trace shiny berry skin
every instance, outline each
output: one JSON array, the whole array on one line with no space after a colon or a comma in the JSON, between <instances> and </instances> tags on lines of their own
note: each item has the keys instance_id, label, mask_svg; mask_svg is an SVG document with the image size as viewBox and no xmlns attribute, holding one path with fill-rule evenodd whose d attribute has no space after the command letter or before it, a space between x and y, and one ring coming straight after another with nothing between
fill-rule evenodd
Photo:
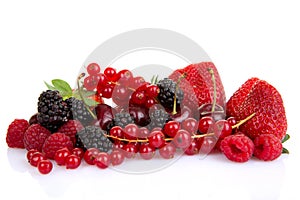
<instances>
[{"instance_id":1,"label":"shiny berry skin","mask_svg":"<svg viewBox=\"0 0 300 200\"><path fill-rule=\"evenodd\" d=\"M116 69L115 69L111 67L107 67L104 71L104 73L108 79L108 80L112 80L113 77L117 74Z\"/></svg>"},{"instance_id":2,"label":"shiny berry skin","mask_svg":"<svg viewBox=\"0 0 300 200\"><path fill-rule=\"evenodd\" d=\"M197 140L193 140L189 146L185 149L184 153L187 155L193 155L198 154L200 149L199 150L199 146Z\"/></svg>"},{"instance_id":3,"label":"shiny berry skin","mask_svg":"<svg viewBox=\"0 0 300 200\"><path fill-rule=\"evenodd\" d=\"M196 119L192 118L188 118L181 123L181 128L187 131L192 134L192 133L196 134L198 129L198 123Z\"/></svg>"},{"instance_id":4,"label":"shiny berry skin","mask_svg":"<svg viewBox=\"0 0 300 200\"><path fill-rule=\"evenodd\" d=\"M131 81L130 87L134 89L137 89L144 84L146 83L144 82L146 82L144 78L140 76L136 76L138 77L134 77ZM138 90L141 91L145 91L143 90Z\"/></svg>"},{"instance_id":5,"label":"shiny berry skin","mask_svg":"<svg viewBox=\"0 0 300 200\"><path fill-rule=\"evenodd\" d=\"M181 129L182 130L179 130L173 140L174 143L176 147L184 149L188 147L190 146L188 145L190 145L192 141L191 134L185 130Z\"/></svg>"},{"instance_id":6,"label":"shiny berry skin","mask_svg":"<svg viewBox=\"0 0 300 200\"><path fill-rule=\"evenodd\" d=\"M94 161L95 165L99 168L101 169L105 169L108 168L108 167L110 163L110 155L104 152L102 152L98 154Z\"/></svg>"},{"instance_id":7,"label":"shiny berry skin","mask_svg":"<svg viewBox=\"0 0 300 200\"><path fill-rule=\"evenodd\" d=\"M118 138L123 138L124 136L124 132L122 128L123 127L117 126L115 126L111 128L109 133L110 133L111 136Z\"/></svg>"},{"instance_id":8,"label":"shiny berry skin","mask_svg":"<svg viewBox=\"0 0 300 200\"><path fill-rule=\"evenodd\" d=\"M237 124L236 118L234 117L229 117L227 120L230 125L233 126Z\"/></svg>"},{"instance_id":9,"label":"shiny berry skin","mask_svg":"<svg viewBox=\"0 0 300 200\"><path fill-rule=\"evenodd\" d=\"M88 148L84 154L84 157L83 157L86 163L90 165L94 165L95 163L94 161L97 156L100 152L99 149L95 148L90 148L89 150Z\"/></svg>"},{"instance_id":10,"label":"shiny berry skin","mask_svg":"<svg viewBox=\"0 0 300 200\"><path fill-rule=\"evenodd\" d=\"M108 98L112 98L112 94L114 89L114 85L108 84L107 85L103 87L100 93L102 97L110 99Z\"/></svg>"},{"instance_id":11,"label":"shiny berry skin","mask_svg":"<svg viewBox=\"0 0 300 200\"><path fill-rule=\"evenodd\" d=\"M171 137L175 137L175 136L179 130L180 128L180 123L175 121L170 121L166 123L163 129L164 134L165 134Z\"/></svg>"},{"instance_id":12,"label":"shiny berry skin","mask_svg":"<svg viewBox=\"0 0 300 200\"><path fill-rule=\"evenodd\" d=\"M154 98L156 98L158 95L160 91L158 86L156 85L150 85L146 88L146 92L147 96Z\"/></svg>"},{"instance_id":13,"label":"shiny berry skin","mask_svg":"<svg viewBox=\"0 0 300 200\"><path fill-rule=\"evenodd\" d=\"M165 135L161 132L163 131L153 131L152 133L151 131L149 138L148 136L149 145L154 148L158 148L162 147L165 143Z\"/></svg>"},{"instance_id":14,"label":"shiny berry skin","mask_svg":"<svg viewBox=\"0 0 300 200\"><path fill-rule=\"evenodd\" d=\"M69 155L65 160L66 169L75 169L79 167L81 163L81 158L79 156L72 154L73 155Z\"/></svg>"},{"instance_id":15,"label":"shiny berry skin","mask_svg":"<svg viewBox=\"0 0 300 200\"><path fill-rule=\"evenodd\" d=\"M54 156L54 158L55 162L59 165L65 165L65 161L68 156L72 154L71 153L67 148L64 148L57 150Z\"/></svg>"},{"instance_id":16,"label":"shiny berry skin","mask_svg":"<svg viewBox=\"0 0 300 200\"><path fill-rule=\"evenodd\" d=\"M147 98L145 92L143 91L136 91L132 93L131 97L130 102L137 105L143 105L145 103Z\"/></svg>"},{"instance_id":17,"label":"shiny berry skin","mask_svg":"<svg viewBox=\"0 0 300 200\"><path fill-rule=\"evenodd\" d=\"M74 155L78 156L81 160L82 159L84 155L84 150L81 148L74 148L71 153Z\"/></svg>"},{"instance_id":18,"label":"shiny berry skin","mask_svg":"<svg viewBox=\"0 0 300 200\"><path fill-rule=\"evenodd\" d=\"M130 98L131 91L126 88L126 86L122 85L117 85L116 87L115 85L112 95L112 100L118 105L124 105L128 104L129 96Z\"/></svg>"},{"instance_id":19,"label":"shiny berry skin","mask_svg":"<svg viewBox=\"0 0 300 200\"><path fill-rule=\"evenodd\" d=\"M124 131L125 138L130 139L134 139L138 137L139 133L139 129L137 125L135 124L129 124L125 126Z\"/></svg>"},{"instance_id":20,"label":"shiny berry skin","mask_svg":"<svg viewBox=\"0 0 300 200\"><path fill-rule=\"evenodd\" d=\"M123 149L125 145L122 141L116 140L115 139L113 146L113 150L116 150Z\"/></svg>"},{"instance_id":21,"label":"shiny berry skin","mask_svg":"<svg viewBox=\"0 0 300 200\"><path fill-rule=\"evenodd\" d=\"M232 127L227 120L221 120L217 121L214 125L214 132L219 139L222 139L226 137L227 136L231 135L232 131Z\"/></svg>"},{"instance_id":22,"label":"shiny berry skin","mask_svg":"<svg viewBox=\"0 0 300 200\"><path fill-rule=\"evenodd\" d=\"M115 166L122 164L123 160L124 162L125 157L124 153L122 151L118 150L115 150L111 152L110 156L110 160L112 165Z\"/></svg>"},{"instance_id":23,"label":"shiny berry skin","mask_svg":"<svg viewBox=\"0 0 300 200\"><path fill-rule=\"evenodd\" d=\"M90 91L92 91L97 87L99 79L100 79L100 76L98 75L92 75L90 76L89 76L84 79L84 83L83 84L86 89Z\"/></svg>"},{"instance_id":24,"label":"shiny berry skin","mask_svg":"<svg viewBox=\"0 0 300 200\"><path fill-rule=\"evenodd\" d=\"M141 144L141 145L139 149L139 152L142 159L147 160L149 160L153 158L155 154L155 148L152 147L148 144L150 143L145 143Z\"/></svg>"},{"instance_id":25,"label":"shiny berry skin","mask_svg":"<svg viewBox=\"0 0 300 200\"><path fill-rule=\"evenodd\" d=\"M100 73L98 76L99 76L99 79L97 85L97 91L100 92L104 89L102 88L105 88L108 83L108 80L105 74Z\"/></svg>"},{"instance_id":26,"label":"shiny berry skin","mask_svg":"<svg viewBox=\"0 0 300 200\"><path fill-rule=\"evenodd\" d=\"M159 152L160 156L164 158L165 159L169 159L173 158L176 152L176 148L173 143L168 143L166 144L162 147L159 149Z\"/></svg>"},{"instance_id":27,"label":"shiny berry skin","mask_svg":"<svg viewBox=\"0 0 300 200\"><path fill-rule=\"evenodd\" d=\"M204 134L207 133L210 127L210 126L214 124L214 122L213 118L209 116L204 116L206 117L203 117L199 120L198 127L199 132Z\"/></svg>"},{"instance_id":28,"label":"shiny berry skin","mask_svg":"<svg viewBox=\"0 0 300 200\"><path fill-rule=\"evenodd\" d=\"M145 127L141 127L140 129L139 127L139 133L138 137L141 138L145 138L149 137L150 133L149 129Z\"/></svg>"},{"instance_id":29,"label":"shiny berry skin","mask_svg":"<svg viewBox=\"0 0 300 200\"><path fill-rule=\"evenodd\" d=\"M44 174L49 174L52 170L53 166L52 162L50 160L46 159L47 160L43 160L39 162L37 166L38 170L40 173L46 175Z\"/></svg>"},{"instance_id":30,"label":"shiny berry skin","mask_svg":"<svg viewBox=\"0 0 300 200\"><path fill-rule=\"evenodd\" d=\"M26 157L28 161L29 163L31 159L33 154L39 152L39 151L35 149L32 149L28 151L26 155Z\"/></svg>"},{"instance_id":31,"label":"shiny berry skin","mask_svg":"<svg viewBox=\"0 0 300 200\"><path fill-rule=\"evenodd\" d=\"M133 76L132 72L126 69L119 71L116 76L118 77L118 80L117 81L122 84L128 85L132 79L133 77Z\"/></svg>"},{"instance_id":32,"label":"shiny berry skin","mask_svg":"<svg viewBox=\"0 0 300 200\"><path fill-rule=\"evenodd\" d=\"M37 152L33 154L29 162L32 166L37 167L38 163L41 161L46 159L44 155L45 154L39 153L41 152Z\"/></svg>"},{"instance_id":33,"label":"shiny berry skin","mask_svg":"<svg viewBox=\"0 0 300 200\"><path fill-rule=\"evenodd\" d=\"M150 108L156 104L157 103L155 99L154 98L150 98L148 96L145 102L145 106L146 108Z\"/></svg>"},{"instance_id":34,"label":"shiny berry skin","mask_svg":"<svg viewBox=\"0 0 300 200\"><path fill-rule=\"evenodd\" d=\"M211 151L212 153L212 151L216 145L217 141L218 141L216 137L203 137L205 138L201 138L203 139L202 142L200 150L200 154L206 155L210 153Z\"/></svg>"},{"instance_id":35,"label":"shiny berry skin","mask_svg":"<svg viewBox=\"0 0 300 200\"><path fill-rule=\"evenodd\" d=\"M124 150L124 156L127 158L133 158L138 151L138 146L134 143L129 143L123 146L125 147L121 148Z\"/></svg>"},{"instance_id":36,"label":"shiny berry skin","mask_svg":"<svg viewBox=\"0 0 300 200\"><path fill-rule=\"evenodd\" d=\"M90 63L86 68L89 75L95 75L99 73L100 71L100 66L96 63Z\"/></svg>"}]
</instances>

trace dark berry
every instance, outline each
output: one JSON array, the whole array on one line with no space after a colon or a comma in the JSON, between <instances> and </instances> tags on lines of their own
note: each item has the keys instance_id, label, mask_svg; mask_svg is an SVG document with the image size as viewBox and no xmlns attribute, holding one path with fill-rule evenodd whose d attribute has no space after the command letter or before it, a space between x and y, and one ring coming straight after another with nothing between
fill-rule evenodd
<instances>
[{"instance_id":1,"label":"dark berry","mask_svg":"<svg viewBox=\"0 0 300 200\"><path fill-rule=\"evenodd\" d=\"M169 114L163 109L151 109L149 112L150 119L151 121L149 125L148 126L149 130L153 130L151 129L158 127L163 128L164 126L170 118L169 119Z\"/></svg>"},{"instance_id":2,"label":"dark berry","mask_svg":"<svg viewBox=\"0 0 300 200\"><path fill-rule=\"evenodd\" d=\"M127 125L130 124L134 123L134 119L133 118L130 114L131 113L126 112L123 112L115 114L114 121L114 125L119 126L123 128Z\"/></svg>"}]
</instances>

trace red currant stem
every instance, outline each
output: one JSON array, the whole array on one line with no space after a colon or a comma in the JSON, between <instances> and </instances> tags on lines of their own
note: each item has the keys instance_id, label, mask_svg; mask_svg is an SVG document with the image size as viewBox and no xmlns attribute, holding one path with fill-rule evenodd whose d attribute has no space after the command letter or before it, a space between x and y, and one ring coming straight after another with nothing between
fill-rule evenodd
<instances>
[{"instance_id":1,"label":"red currant stem","mask_svg":"<svg viewBox=\"0 0 300 200\"><path fill-rule=\"evenodd\" d=\"M135 89L130 87L126 87L126 89L128 89L134 92L135 91L137 90ZM120 83L116 82L110 81L111 84L118 85L119 87Z\"/></svg>"},{"instance_id":2,"label":"red currant stem","mask_svg":"<svg viewBox=\"0 0 300 200\"><path fill-rule=\"evenodd\" d=\"M83 97L80 85L80 79L84 77L85 75L85 73L81 73L78 77L77 79L77 83L78 91L80 97L84 104L84 105L88 111L94 119L97 119L97 117L91 110L87 104L84 97Z\"/></svg>"},{"instance_id":3,"label":"red currant stem","mask_svg":"<svg viewBox=\"0 0 300 200\"><path fill-rule=\"evenodd\" d=\"M245 118L246 119L241 120L236 124L233 126L232 125L232 129L236 128L240 128L238 127L240 126L249 120L253 117L254 117L256 113L252 113L252 114Z\"/></svg>"},{"instance_id":4,"label":"red currant stem","mask_svg":"<svg viewBox=\"0 0 300 200\"><path fill-rule=\"evenodd\" d=\"M213 99L212 108L211 112L213 113L215 111L216 101L216 94L217 96L216 92L217 94L216 89L216 82L214 72L212 68L208 68L208 72L211 74L211 78L213 83L213 90L214 88L213 95Z\"/></svg>"},{"instance_id":5,"label":"red currant stem","mask_svg":"<svg viewBox=\"0 0 300 200\"><path fill-rule=\"evenodd\" d=\"M176 83L175 93L174 96L173 109L172 113L173 115L177 114L176 104L177 96L176 98L176 93L178 89L179 85L182 80L182 79L186 78L187 74L186 73L182 73L184 74L181 74L177 82Z\"/></svg>"}]
</instances>

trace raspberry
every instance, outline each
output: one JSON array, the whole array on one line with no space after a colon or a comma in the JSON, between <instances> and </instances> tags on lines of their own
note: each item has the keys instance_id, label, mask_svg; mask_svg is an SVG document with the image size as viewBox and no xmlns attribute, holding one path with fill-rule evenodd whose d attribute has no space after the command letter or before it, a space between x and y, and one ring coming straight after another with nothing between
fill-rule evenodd
<instances>
[{"instance_id":1,"label":"raspberry","mask_svg":"<svg viewBox=\"0 0 300 200\"><path fill-rule=\"evenodd\" d=\"M21 119L15 119L9 126L7 130L6 141L8 146L12 148L24 148L23 137L24 139L24 134L27 129L29 126L29 124L27 120Z\"/></svg>"},{"instance_id":2,"label":"raspberry","mask_svg":"<svg viewBox=\"0 0 300 200\"><path fill-rule=\"evenodd\" d=\"M254 139L255 150L254 148L254 156L261 160L267 161L271 161L277 158L281 155L283 147L282 146L281 140L274 135L272 134L262 134L258 136Z\"/></svg>"},{"instance_id":3,"label":"raspberry","mask_svg":"<svg viewBox=\"0 0 300 200\"><path fill-rule=\"evenodd\" d=\"M81 131L84 128L80 121L76 120L70 120L67 122L58 129L58 132L63 133L70 137L70 138L74 145L76 141L76 140L75 136L77 132Z\"/></svg>"},{"instance_id":4,"label":"raspberry","mask_svg":"<svg viewBox=\"0 0 300 200\"><path fill-rule=\"evenodd\" d=\"M42 149L42 147L45 141L51 134L51 132L42 126L38 124L33 124L27 129L24 135L24 140L23 140L25 148L28 150L35 149L39 151L43 150Z\"/></svg>"},{"instance_id":5,"label":"raspberry","mask_svg":"<svg viewBox=\"0 0 300 200\"><path fill-rule=\"evenodd\" d=\"M245 162L249 160L253 154L254 149L254 145L251 139L248 137L242 134L237 134L239 135L231 135L224 138L221 142L220 146L221 150L228 159L232 161L239 162Z\"/></svg>"},{"instance_id":6,"label":"raspberry","mask_svg":"<svg viewBox=\"0 0 300 200\"><path fill-rule=\"evenodd\" d=\"M46 157L50 159L53 159L57 150L67 147L65 148L68 148L70 152L73 148L73 144L71 140L70 141L70 137L62 133L54 133L47 138L43 145L42 150Z\"/></svg>"}]
</instances>

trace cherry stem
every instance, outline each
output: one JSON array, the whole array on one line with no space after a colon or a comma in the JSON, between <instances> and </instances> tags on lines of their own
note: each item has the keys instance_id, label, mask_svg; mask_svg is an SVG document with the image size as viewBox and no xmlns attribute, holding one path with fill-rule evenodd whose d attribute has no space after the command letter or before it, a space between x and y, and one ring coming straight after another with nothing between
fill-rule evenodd
<instances>
[{"instance_id":1,"label":"cherry stem","mask_svg":"<svg viewBox=\"0 0 300 200\"><path fill-rule=\"evenodd\" d=\"M213 95L213 101L212 108L211 112L213 113L215 111L216 103L216 94L217 96L216 92L217 94L216 89L216 82L214 72L212 68L208 68L208 72L211 74L211 78L213 83L213 90L214 88Z\"/></svg>"},{"instance_id":2,"label":"cherry stem","mask_svg":"<svg viewBox=\"0 0 300 200\"><path fill-rule=\"evenodd\" d=\"M240 128L238 127L240 126L255 116L256 113L253 113L244 119L240 121L236 124L233 126L232 125L232 129L236 128Z\"/></svg>"},{"instance_id":3,"label":"cherry stem","mask_svg":"<svg viewBox=\"0 0 300 200\"><path fill-rule=\"evenodd\" d=\"M80 97L84 104L84 105L88 111L94 119L97 119L97 117L91 110L87 104L84 97L83 97L80 85L80 79L84 77L85 75L85 73L81 73L78 77L77 79L77 83L78 91Z\"/></svg>"}]
</instances>

